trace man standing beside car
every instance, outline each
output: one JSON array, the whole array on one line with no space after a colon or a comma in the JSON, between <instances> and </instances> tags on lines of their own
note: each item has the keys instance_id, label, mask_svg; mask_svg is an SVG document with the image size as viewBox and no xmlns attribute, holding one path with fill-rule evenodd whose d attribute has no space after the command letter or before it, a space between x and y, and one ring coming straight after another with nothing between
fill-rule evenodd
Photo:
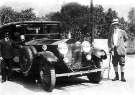
<instances>
[{"instance_id":1,"label":"man standing beside car","mask_svg":"<svg viewBox=\"0 0 135 95\"><path fill-rule=\"evenodd\" d=\"M118 19L114 19L112 23L112 28L113 28L111 33L110 33L111 35L109 36L108 43L109 51L112 55L112 63L114 68L115 74L115 78L111 80L114 81L119 80L118 68L118 64L120 65L121 73L121 81L126 82L126 80L124 76L125 60L126 49L125 48L125 40L126 42L128 38L126 32L123 30L119 28L120 24Z\"/></svg>"},{"instance_id":2,"label":"man standing beside car","mask_svg":"<svg viewBox=\"0 0 135 95\"><path fill-rule=\"evenodd\" d=\"M8 77L8 81L11 76L11 65L13 61L13 52L12 41L9 36L9 32L6 32L5 35L4 39L0 40L0 45L1 49L0 47L1 51L0 49L1 57L2 60L3 58L1 65L2 80L2 82L5 82Z\"/></svg>"}]
</instances>

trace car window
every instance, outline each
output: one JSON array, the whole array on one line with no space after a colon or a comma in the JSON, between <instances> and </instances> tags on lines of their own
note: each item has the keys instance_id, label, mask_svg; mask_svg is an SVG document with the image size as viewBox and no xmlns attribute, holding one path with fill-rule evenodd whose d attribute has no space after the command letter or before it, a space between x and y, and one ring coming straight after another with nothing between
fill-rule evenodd
<instances>
[{"instance_id":1,"label":"car window","mask_svg":"<svg viewBox=\"0 0 135 95\"><path fill-rule=\"evenodd\" d=\"M26 40L37 39L43 38L54 39L60 39L60 28L59 24L55 24L51 23L48 24L44 23L40 24L42 23L38 24L40 23L37 24L37 23L32 24L34 23L25 25L25 29L23 30L25 30L25 34Z\"/></svg>"},{"instance_id":2,"label":"car window","mask_svg":"<svg viewBox=\"0 0 135 95\"><path fill-rule=\"evenodd\" d=\"M59 26L56 24L37 24L39 25L35 24L30 24L26 26L26 29L25 34L42 34L55 33L59 33Z\"/></svg>"},{"instance_id":3,"label":"car window","mask_svg":"<svg viewBox=\"0 0 135 95\"><path fill-rule=\"evenodd\" d=\"M47 23L43 23L39 22L41 23L34 22L36 23L32 22L34 23L22 23L14 24L3 27L0 31L0 39L3 39L1 38L5 36L3 35L5 31L9 31L10 34L11 32L11 36L13 39L14 40L18 39L19 36L15 36L18 35L18 33L25 36L27 42L28 41L34 39L46 38L51 39L61 39L60 30L60 23L49 23L51 22Z\"/></svg>"}]
</instances>

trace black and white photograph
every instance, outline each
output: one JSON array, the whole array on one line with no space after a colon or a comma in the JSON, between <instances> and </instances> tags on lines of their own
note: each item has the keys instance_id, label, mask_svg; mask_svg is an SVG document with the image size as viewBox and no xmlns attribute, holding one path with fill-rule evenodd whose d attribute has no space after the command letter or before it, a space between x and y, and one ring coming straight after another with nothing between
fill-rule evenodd
<instances>
[{"instance_id":1,"label":"black and white photograph","mask_svg":"<svg viewBox=\"0 0 135 95\"><path fill-rule=\"evenodd\" d=\"M135 48L135 0L0 0L0 95L134 95L135 93Z\"/></svg>"}]
</instances>

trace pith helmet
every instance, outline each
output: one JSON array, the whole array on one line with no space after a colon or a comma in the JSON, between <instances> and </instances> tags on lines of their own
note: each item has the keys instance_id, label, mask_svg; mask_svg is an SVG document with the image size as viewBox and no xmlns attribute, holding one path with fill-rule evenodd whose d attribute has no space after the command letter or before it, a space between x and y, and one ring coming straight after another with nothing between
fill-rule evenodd
<instances>
[{"instance_id":1,"label":"pith helmet","mask_svg":"<svg viewBox=\"0 0 135 95\"><path fill-rule=\"evenodd\" d=\"M120 25L119 20L117 19L113 19L112 24L113 25Z\"/></svg>"}]
</instances>

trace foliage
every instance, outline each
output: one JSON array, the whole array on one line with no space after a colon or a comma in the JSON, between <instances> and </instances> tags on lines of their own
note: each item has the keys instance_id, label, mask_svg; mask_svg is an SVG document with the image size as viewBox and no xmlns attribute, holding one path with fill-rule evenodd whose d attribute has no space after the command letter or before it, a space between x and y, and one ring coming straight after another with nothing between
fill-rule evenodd
<instances>
[{"instance_id":1,"label":"foliage","mask_svg":"<svg viewBox=\"0 0 135 95\"><path fill-rule=\"evenodd\" d=\"M128 14L129 23L128 26L129 35L131 40L134 40L135 32L135 8L131 8L131 9Z\"/></svg>"},{"instance_id":2,"label":"foliage","mask_svg":"<svg viewBox=\"0 0 135 95\"><path fill-rule=\"evenodd\" d=\"M131 8L131 9L128 14L128 17L129 21L131 24L135 24L135 8Z\"/></svg>"},{"instance_id":3,"label":"foliage","mask_svg":"<svg viewBox=\"0 0 135 95\"><path fill-rule=\"evenodd\" d=\"M1 24L7 23L11 21L12 19L10 18L13 18L14 13L15 13L13 9L10 7L2 7L0 11L0 14Z\"/></svg>"},{"instance_id":4,"label":"foliage","mask_svg":"<svg viewBox=\"0 0 135 95\"><path fill-rule=\"evenodd\" d=\"M26 21L31 20L29 21L34 20L36 19L35 13L34 15L33 10L32 8L31 8L23 10L20 12L20 18L18 18L22 21Z\"/></svg>"},{"instance_id":5,"label":"foliage","mask_svg":"<svg viewBox=\"0 0 135 95\"><path fill-rule=\"evenodd\" d=\"M105 12L105 19L104 30L100 36L104 35L103 38L109 37L108 36L109 32L112 32L110 31L111 27L111 24L113 19L118 17L116 11L115 11L110 8Z\"/></svg>"},{"instance_id":6,"label":"foliage","mask_svg":"<svg viewBox=\"0 0 135 95\"><path fill-rule=\"evenodd\" d=\"M129 24L128 26L128 30L131 38L133 39L135 35L135 24Z\"/></svg>"},{"instance_id":7,"label":"foliage","mask_svg":"<svg viewBox=\"0 0 135 95\"><path fill-rule=\"evenodd\" d=\"M0 18L1 24L3 24L11 22L23 21L30 20L35 20L36 18L35 14L33 13L33 9L31 8L23 10L20 12L15 11L15 10L10 7L9 7L4 6L0 8Z\"/></svg>"},{"instance_id":8,"label":"foliage","mask_svg":"<svg viewBox=\"0 0 135 95\"><path fill-rule=\"evenodd\" d=\"M16 11L10 7L5 7L5 6L0 8L0 18L1 24L6 24L4 23L12 22L32 20L39 20L41 21L46 20L50 20L61 21L63 26L62 27L63 35L67 35L70 32L72 35L72 37L78 40L82 40L85 37L89 37L91 40L92 35L96 38L107 38L109 33L111 29L111 25L112 21L114 18L118 18L117 13L114 9L113 11L110 7L107 11L104 11L104 8L100 5L95 5L93 8L88 6L81 5L77 3L69 3L62 6L60 11L52 13L49 13L48 15L40 17L36 17L35 13L34 13L32 8L27 8L29 9L22 10L19 12ZM129 24L123 19L125 18L119 18L121 24L121 28L127 31L128 31L129 34L133 34L134 29L134 25ZM129 17L130 19L133 18L132 14L134 13L130 12L129 13ZM129 32L132 31L131 33Z\"/></svg>"},{"instance_id":9,"label":"foliage","mask_svg":"<svg viewBox=\"0 0 135 95\"><path fill-rule=\"evenodd\" d=\"M60 12L52 13L49 15L49 19L52 20L57 20L62 22L63 26L63 31L67 33L70 32L71 32L73 38L77 39L81 39L85 37L91 36L92 32L90 29L91 28L93 29L93 33L94 37L101 38L106 38L108 37L108 33L110 30L110 26L113 18L117 17L117 12L111 9L112 8L108 9L105 13L103 7L101 5L97 5L93 7L93 13L91 13L91 7L87 6L84 6L77 3L69 3L61 7L61 9Z\"/></svg>"}]
</instances>

